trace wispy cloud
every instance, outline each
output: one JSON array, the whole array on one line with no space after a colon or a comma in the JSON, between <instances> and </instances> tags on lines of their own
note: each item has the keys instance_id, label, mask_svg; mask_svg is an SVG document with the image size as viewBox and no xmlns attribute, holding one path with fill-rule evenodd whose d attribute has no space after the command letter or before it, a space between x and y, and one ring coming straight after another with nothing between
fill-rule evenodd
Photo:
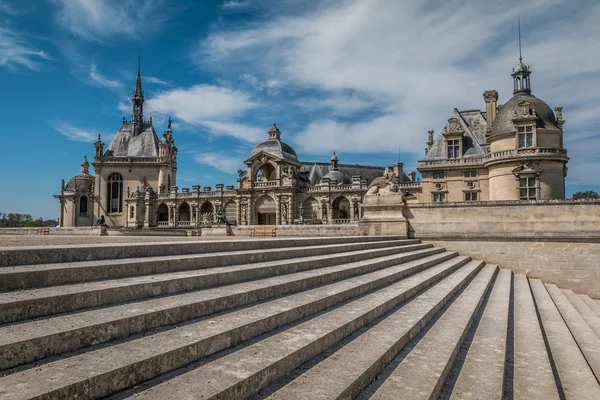
<instances>
[{"instance_id":1,"label":"wispy cloud","mask_svg":"<svg viewBox=\"0 0 600 400\"><path fill-rule=\"evenodd\" d=\"M114 89L120 89L124 86L120 81L116 80L112 80L106 77L100 73L95 62L90 65L89 77L92 81L91 83L94 85Z\"/></svg>"},{"instance_id":2,"label":"wispy cloud","mask_svg":"<svg viewBox=\"0 0 600 400\"><path fill-rule=\"evenodd\" d=\"M148 113L156 113L160 115L170 115L183 122L194 127L202 127L207 134L218 136L229 136L248 141L254 141L264 136L264 133L260 130L235 121L245 116L248 111L259 107L260 103L252 98L248 93L223 87L211 85L196 85L189 88L180 88L164 91L146 101Z\"/></svg>"},{"instance_id":3,"label":"wispy cloud","mask_svg":"<svg viewBox=\"0 0 600 400\"><path fill-rule=\"evenodd\" d=\"M150 76L146 76L142 79L144 79L144 82L149 82L154 84L165 85L169 85L169 83L160 79L156 77Z\"/></svg>"},{"instance_id":4,"label":"wispy cloud","mask_svg":"<svg viewBox=\"0 0 600 400\"><path fill-rule=\"evenodd\" d=\"M23 67L32 70L40 70L44 62L52 59L46 52L37 48L26 39L24 35L20 33L5 27L0 27L0 65L15 71Z\"/></svg>"},{"instance_id":5,"label":"wispy cloud","mask_svg":"<svg viewBox=\"0 0 600 400\"><path fill-rule=\"evenodd\" d=\"M5 0L0 0L0 11L13 16L18 15L19 13L16 7L12 4Z\"/></svg>"},{"instance_id":6,"label":"wispy cloud","mask_svg":"<svg viewBox=\"0 0 600 400\"><path fill-rule=\"evenodd\" d=\"M232 0L226 0L221 4L221 8L227 10L237 10L239 9L248 7L251 3L250 1Z\"/></svg>"},{"instance_id":7,"label":"wispy cloud","mask_svg":"<svg viewBox=\"0 0 600 400\"><path fill-rule=\"evenodd\" d=\"M135 38L145 37L157 29L168 17L163 0L105 0L101 1L93 0L53 0L57 8L55 19L60 26L68 30L74 35L85 40L102 41L115 36L121 36ZM150 23L153 29L148 29Z\"/></svg>"},{"instance_id":8,"label":"wispy cloud","mask_svg":"<svg viewBox=\"0 0 600 400\"><path fill-rule=\"evenodd\" d=\"M224 172L229 173L234 173L239 169L243 169L244 165L242 162L242 159L239 154L234 155L233 157L231 153L217 152L204 152L194 155L194 161L199 164L206 165L216 168Z\"/></svg>"},{"instance_id":9,"label":"wispy cloud","mask_svg":"<svg viewBox=\"0 0 600 400\"><path fill-rule=\"evenodd\" d=\"M219 24L200 44L197 62L211 63L223 71L244 70L243 81L260 89L260 82L276 81L280 84L279 92L285 94L288 88L301 88L286 99L278 98L273 104L295 104L308 113L291 139L302 153L318 154L336 148L349 153L364 152L380 153L393 152L398 143L415 158L422 157L428 128L440 131L454 107L461 109L484 108L482 91L493 88L499 89L502 104L512 96L511 69L518 60L516 41L516 17L519 12L528 18L522 22L525 61L533 66L533 92L550 104L563 106L567 121L565 137L590 128L597 119L594 115L600 103L600 53L592 51L600 40L600 3L582 1L575 9L565 0L533 0L525 3L515 0L500 2L454 0L443 2L416 2L407 0L341 1L316 1L314 9L290 10L290 3L285 3L244 26ZM586 161L587 157L574 147L570 164Z\"/></svg>"},{"instance_id":10,"label":"wispy cloud","mask_svg":"<svg viewBox=\"0 0 600 400\"><path fill-rule=\"evenodd\" d=\"M80 128L64 122L54 122L49 124L59 133L67 138L68 140L80 142L92 143L97 140L98 136L101 133L94 130ZM110 135L103 135L103 141L110 140L112 136Z\"/></svg>"}]
</instances>

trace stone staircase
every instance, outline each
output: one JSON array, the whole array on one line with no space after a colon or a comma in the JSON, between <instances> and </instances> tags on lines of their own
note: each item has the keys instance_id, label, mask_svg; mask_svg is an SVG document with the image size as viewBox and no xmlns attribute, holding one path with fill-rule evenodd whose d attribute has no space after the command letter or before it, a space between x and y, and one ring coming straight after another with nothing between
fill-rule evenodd
<instances>
[{"instance_id":1,"label":"stone staircase","mask_svg":"<svg viewBox=\"0 0 600 400\"><path fill-rule=\"evenodd\" d=\"M146 398L151 399L431 399L600 399L600 302L572 292L414 240L389 237L342 237L104 245L0 249L0 399Z\"/></svg>"}]
</instances>

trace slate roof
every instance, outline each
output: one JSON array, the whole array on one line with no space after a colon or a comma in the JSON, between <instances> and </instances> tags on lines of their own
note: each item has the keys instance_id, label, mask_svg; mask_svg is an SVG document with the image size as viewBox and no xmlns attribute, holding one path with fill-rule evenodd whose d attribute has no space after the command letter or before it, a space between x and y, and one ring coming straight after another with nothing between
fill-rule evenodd
<instances>
[{"instance_id":1,"label":"slate roof","mask_svg":"<svg viewBox=\"0 0 600 400\"><path fill-rule=\"evenodd\" d=\"M483 157L487 152L487 144L485 134L487 123L484 113L479 110L470 110L460 111L455 109L452 117L457 118L461 127L464 132L463 134L465 150L463 156L466 158L476 158ZM433 145L423 160L429 161L432 160L446 160L445 141L444 135L448 129L448 122L434 141Z\"/></svg>"},{"instance_id":2,"label":"slate roof","mask_svg":"<svg viewBox=\"0 0 600 400\"><path fill-rule=\"evenodd\" d=\"M270 139L255 146L251 153L249 158L251 158L262 151L269 154L273 155L279 158L293 161L296 163L298 163L297 155L293 148L289 145L279 140Z\"/></svg>"},{"instance_id":3,"label":"slate roof","mask_svg":"<svg viewBox=\"0 0 600 400\"><path fill-rule=\"evenodd\" d=\"M105 152L103 156L116 157L158 157L159 139L151 123L143 123L142 132L138 135L133 135L133 124L129 122L124 122L118 132Z\"/></svg>"},{"instance_id":4,"label":"slate roof","mask_svg":"<svg viewBox=\"0 0 600 400\"><path fill-rule=\"evenodd\" d=\"M561 131L556 122L554 113L549 105L542 100L532 95L525 92L518 92L504 105L499 106L497 116L493 124L491 135L499 134L507 132L514 131L514 126L512 120L514 117L514 111L518 109L518 104L524 101L531 102L530 107L535 110L538 115L537 124L537 128L545 129L553 131Z\"/></svg>"},{"instance_id":5,"label":"slate roof","mask_svg":"<svg viewBox=\"0 0 600 400\"><path fill-rule=\"evenodd\" d=\"M370 166L366 166L355 164L338 164L338 172L347 177L347 182L350 183L352 176L361 176L361 179L366 179L369 185L375 178L383 176L386 168L384 167ZM320 182L321 179L331 172L329 163L315 162L301 162L302 166L299 170L301 172L307 172L310 180L310 186L313 186ZM409 180L408 176L404 173L404 182ZM388 168L390 172L393 168ZM339 179L337 183L341 183Z\"/></svg>"}]
</instances>

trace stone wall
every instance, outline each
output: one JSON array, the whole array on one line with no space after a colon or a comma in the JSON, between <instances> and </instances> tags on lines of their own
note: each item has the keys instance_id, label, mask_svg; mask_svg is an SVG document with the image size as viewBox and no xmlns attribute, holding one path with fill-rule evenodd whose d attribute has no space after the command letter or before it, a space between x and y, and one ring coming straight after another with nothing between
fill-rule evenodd
<instances>
[{"instance_id":1,"label":"stone wall","mask_svg":"<svg viewBox=\"0 0 600 400\"><path fill-rule=\"evenodd\" d=\"M511 201L470 203L414 204L404 211L409 223L409 235L463 254L484 260L529 276L539 278L596 298L600 298L600 201L549 200L528 202Z\"/></svg>"}]
</instances>

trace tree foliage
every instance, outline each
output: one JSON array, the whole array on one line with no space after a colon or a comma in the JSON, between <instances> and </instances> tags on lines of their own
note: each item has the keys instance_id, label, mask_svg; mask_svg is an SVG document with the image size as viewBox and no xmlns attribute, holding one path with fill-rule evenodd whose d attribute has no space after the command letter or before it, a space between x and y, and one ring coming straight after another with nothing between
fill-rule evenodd
<instances>
[{"instance_id":1,"label":"tree foliage","mask_svg":"<svg viewBox=\"0 0 600 400\"><path fill-rule=\"evenodd\" d=\"M590 190L588 191L583 191L575 192L572 197L573 200L592 199L600 199L600 196L597 192Z\"/></svg>"},{"instance_id":2,"label":"tree foliage","mask_svg":"<svg viewBox=\"0 0 600 400\"><path fill-rule=\"evenodd\" d=\"M52 219L44 220L41 218L34 220L32 215L28 214L12 213L6 213L0 212L0 227L39 227L46 226L53 227L57 225L57 221Z\"/></svg>"}]
</instances>

